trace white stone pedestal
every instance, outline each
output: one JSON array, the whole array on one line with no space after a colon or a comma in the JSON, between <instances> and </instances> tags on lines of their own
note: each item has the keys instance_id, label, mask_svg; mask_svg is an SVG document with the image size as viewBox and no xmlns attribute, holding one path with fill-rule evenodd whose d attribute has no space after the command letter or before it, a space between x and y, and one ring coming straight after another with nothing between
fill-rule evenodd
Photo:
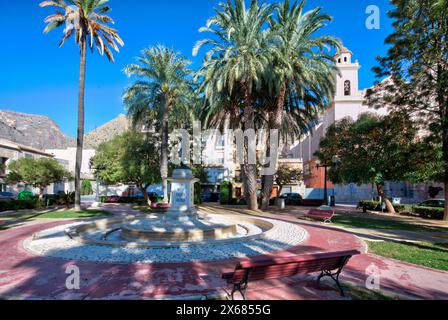
<instances>
[{"instance_id":1,"label":"white stone pedestal","mask_svg":"<svg viewBox=\"0 0 448 320\"><path fill-rule=\"evenodd\" d=\"M194 184L199 180L194 178L191 169L178 169L174 171L172 178L168 179L171 184L171 207L168 211L166 217L173 220L186 221L193 219L198 219L197 212L194 203Z\"/></svg>"}]
</instances>

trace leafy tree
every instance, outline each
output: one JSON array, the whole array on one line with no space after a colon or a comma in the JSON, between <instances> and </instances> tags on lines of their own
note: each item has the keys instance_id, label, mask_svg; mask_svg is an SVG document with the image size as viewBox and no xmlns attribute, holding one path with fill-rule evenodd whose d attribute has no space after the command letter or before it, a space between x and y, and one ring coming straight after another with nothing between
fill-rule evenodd
<instances>
[{"instance_id":1,"label":"leafy tree","mask_svg":"<svg viewBox=\"0 0 448 320\"><path fill-rule=\"evenodd\" d=\"M172 50L162 46L157 46L142 51L137 63L128 65L125 69L125 73L130 77L134 76L138 79L129 87L125 91L123 98L126 107L135 127L142 124L152 126L154 123L160 136L160 171L165 202L168 202L168 159L169 137L169 127L173 128L180 123L185 123L192 115L191 105L192 91L192 85L188 78L192 73L188 66L190 62L184 57Z\"/></svg>"},{"instance_id":2,"label":"leafy tree","mask_svg":"<svg viewBox=\"0 0 448 320\"><path fill-rule=\"evenodd\" d=\"M9 162L8 168L9 172L6 178L7 184L14 184L21 183L32 186L39 189L39 198L43 199L45 189L49 186L54 183L62 182L68 179L71 179L71 174L61 165L55 159L45 158L33 159L35 158L24 158Z\"/></svg>"},{"instance_id":3,"label":"leafy tree","mask_svg":"<svg viewBox=\"0 0 448 320\"><path fill-rule=\"evenodd\" d=\"M386 181L403 181L409 172L413 170L418 160L414 155L416 148L416 135L417 131L412 121L407 118L390 116L382 117L369 113L365 113L355 122L350 118L346 118L335 123L329 128L325 138L321 141L320 151L315 154L324 163L331 163L336 161L336 166L330 169L330 179L336 183L350 183L365 184L372 183L376 184L379 195L383 198L390 213L395 213L394 206L385 194L384 186Z\"/></svg>"},{"instance_id":4,"label":"leafy tree","mask_svg":"<svg viewBox=\"0 0 448 320\"><path fill-rule=\"evenodd\" d=\"M390 48L386 56L379 58L379 66L375 70L379 78L389 77L377 85L367 93L369 106L380 107L388 106L392 112L407 114L419 119L419 123L424 132L428 134L431 141L441 145L443 169L443 181L445 185L445 198L448 198L448 43L447 39L448 29L448 6L446 0L393 0L392 4L396 7L389 14L395 21L393 25L395 31L387 38L386 43ZM448 201L445 210L444 220L448 220Z\"/></svg>"},{"instance_id":5,"label":"leafy tree","mask_svg":"<svg viewBox=\"0 0 448 320\"><path fill-rule=\"evenodd\" d=\"M121 171L123 176L121 181L134 183L143 194L149 206L151 201L147 192L147 189L150 185L161 182L159 154L154 142L143 134L131 131L120 136L119 153Z\"/></svg>"},{"instance_id":6,"label":"leafy tree","mask_svg":"<svg viewBox=\"0 0 448 320\"><path fill-rule=\"evenodd\" d=\"M296 183L301 180L302 180L303 174L301 170L292 167L284 164L283 164L279 166L279 167L276 174L275 179L276 184L279 186L279 193L280 195L282 191L284 186L289 184Z\"/></svg>"},{"instance_id":7,"label":"leafy tree","mask_svg":"<svg viewBox=\"0 0 448 320\"><path fill-rule=\"evenodd\" d=\"M192 170L194 177L200 180L200 183L206 184L209 183L209 175L207 170L208 169L201 165L196 165L192 167Z\"/></svg>"},{"instance_id":8,"label":"leafy tree","mask_svg":"<svg viewBox=\"0 0 448 320\"><path fill-rule=\"evenodd\" d=\"M92 160L94 166L98 171L100 179L110 184L121 182L124 183L134 183L143 194L148 204L151 203L147 190L150 185L160 182L159 160L158 151L154 142L143 134L135 131L130 131L114 138L114 139L99 146L97 153Z\"/></svg>"},{"instance_id":9,"label":"leafy tree","mask_svg":"<svg viewBox=\"0 0 448 320\"><path fill-rule=\"evenodd\" d=\"M40 2L41 7L51 6L56 8L56 12L45 19L47 26L43 31L47 33L58 27L65 25L63 33L63 37L59 45L61 47L69 37L74 36L76 43L79 47L80 51L79 80L78 107L77 153L76 155L75 186L76 195L75 206L75 210L81 210L81 173L82 157L84 137L84 123L86 58L87 46L93 51L94 45L101 55L105 53L109 60L113 62L114 58L111 48L118 52L119 48L118 45L125 45L116 30L107 25L115 23L107 14L111 9L107 6L108 0L54 0Z\"/></svg>"},{"instance_id":10,"label":"leafy tree","mask_svg":"<svg viewBox=\"0 0 448 320\"><path fill-rule=\"evenodd\" d=\"M264 27L272 13L273 7L265 4L261 4L256 0L252 0L249 7L246 7L245 0L229 0L220 4L216 10L216 14L208 21L206 27L201 28L201 32L210 32L214 38L201 40L196 45L192 53L196 56L201 47L210 45L211 49L207 54L199 73L205 83L206 108L212 107L216 112L220 101L226 102L224 106L230 107L231 113L237 112L242 114L235 117L241 119L241 129L246 130L255 130L254 92L262 86L264 74L269 64L269 60L266 48L268 44ZM258 210L256 164L250 164L248 159L249 147L246 142L245 160L242 166L242 172L244 187L250 209ZM242 101L240 107L238 101Z\"/></svg>"}]
</instances>

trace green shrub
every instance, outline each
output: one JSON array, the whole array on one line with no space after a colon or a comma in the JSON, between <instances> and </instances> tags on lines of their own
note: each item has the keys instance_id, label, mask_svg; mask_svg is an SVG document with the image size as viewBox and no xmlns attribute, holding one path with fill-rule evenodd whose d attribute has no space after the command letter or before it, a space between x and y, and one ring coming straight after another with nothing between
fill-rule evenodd
<instances>
[{"instance_id":1,"label":"green shrub","mask_svg":"<svg viewBox=\"0 0 448 320\"><path fill-rule=\"evenodd\" d=\"M429 219L433 219L442 220L444 215L444 208L425 207L423 206L417 206L413 207L413 212L419 215L423 218Z\"/></svg>"},{"instance_id":2,"label":"green shrub","mask_svg":"<svg viewBox=\"0 0 448 320\"><path fill-rule=\"evenodd\" d=\"M18 195L17 199L20 200L29 200L34 198L34 196L32 192L27 190L23 190L18 193Z\"/></svg>"},{"instance_id":3,"label":"green shrub","mask_svg":"<svg viewBox=\"0 0 448 320\"><path fill-rule=\"evenodd\" d=\"M220 203L223 205L227 205L232 203L232 183L230 182L224 182L221 184L220 191Z\"/></svg>"},{"instance_id":4,"label":"green shrub","mask_svg":"<svg viewBox=\"0 0 448 320\"><path fill-rule=\"evenodd\" d=\"M194 203L195 205L199 205L202 204L201 193L201 184L198 182L197 181L194 185Z\"/></svg>"},{"instance_id":5,"label":"green shrub","mask_svg":"<svg viewBox=\"0 0 448 320\"><path fill-rule=\"evenodd\" d=\"M0 212L3 211L12 211L25 210L29 210L41 208L43 207L43 202L38 199L34 198L36 199L23 200L3 201L0 202Z\"/></svg>"},{"instance_id":6,"label":"green shrub","mask_svg":"<svg viewBox=\"0 0 448 320\"><path fill-rule=\"evenodd\" d=\"M81 186L81 195L86 196L91 195L93 194L93 190L92 185L90 180L83 180Z\"/></svg>"},{"instance_id":7,"label":"green shrub","mask_svg":"<svg viewBox=\"0 0 448 320\"><path fill-rule=\"evenodd\" d=\"M368 200L364 200L360 202L359 201L358 208L362 209L366 208L365 209L369 211L374 211L378 212L382 211L382 206L380 201ZM405 205L397 204L394 206L396 212L402 212L406 210L406 206Z\"/></svg>"}]
</instances>

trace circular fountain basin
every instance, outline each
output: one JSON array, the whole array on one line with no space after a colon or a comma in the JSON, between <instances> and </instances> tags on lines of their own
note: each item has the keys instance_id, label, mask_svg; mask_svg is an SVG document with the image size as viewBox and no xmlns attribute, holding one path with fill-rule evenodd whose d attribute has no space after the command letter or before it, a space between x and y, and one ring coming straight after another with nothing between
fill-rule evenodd
<instances>
[{"instance_id":1,"label":"circular fountain basin","mask_svg":"<svg viewBox=\"0 0 448 320\"><path fill-rule=\"evenodd\" d=\"M260 219L228 215L224 216L210 215L206 219L185 221L161 219L155 216L146 218L106 219L79 225L66 229L65 233L72 239L80 243L85 244L116 247L133 248L176 248L231 243L236 241L257 239L263 237L274 229L274 225L268 221ZM34 239L39 239L39 235L35 235Z\"/></svg>"}]
</instances>

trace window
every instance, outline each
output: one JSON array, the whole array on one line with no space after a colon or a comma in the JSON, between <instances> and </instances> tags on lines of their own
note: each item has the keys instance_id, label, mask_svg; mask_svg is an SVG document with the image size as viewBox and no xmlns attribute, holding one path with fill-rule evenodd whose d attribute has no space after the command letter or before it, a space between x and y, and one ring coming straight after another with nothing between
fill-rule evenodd
<instances>
[{"instance_id":1,"label":"window","mask_svg":"<svg viewBox=\"0 0 448 320\"><path fill-rule=\"evenodd\" d=\"M338 62L339 63L341 63L341 59L339 57Z\"/></svg>"},{"instance_id":2,"label":"window","mask_svg":"<svg viewBox=\"0 0 448 320\"><path fill-rule=\"evenodd\" d=\"M347 57L344 57L344 62L347 62Z\"/></svg>"},{"instance_id":3,"label":"window","mask_svg":"<svg viewBox=\"0 0 448 320\"><path fill-rule=\"evenodd\" d=\"M351 82L347 80L347 81L344 82L344 95L346 96L350 96L351 94Z\"/></svg>"}]
</instances>

